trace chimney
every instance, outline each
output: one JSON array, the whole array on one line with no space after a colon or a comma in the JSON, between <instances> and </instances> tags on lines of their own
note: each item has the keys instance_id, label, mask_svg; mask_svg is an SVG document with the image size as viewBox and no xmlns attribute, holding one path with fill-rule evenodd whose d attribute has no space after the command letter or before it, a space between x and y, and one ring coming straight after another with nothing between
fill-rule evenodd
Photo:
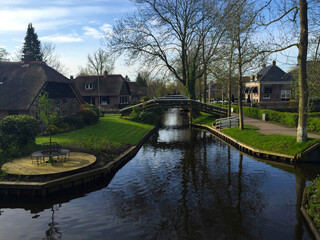
<instances>
[{"instance_id":1,"label":"chimney","mask_svg":"<svg viewBox=\"0 0 320 240\"><path fill-rule=\"evenodd\" d=\"M108 72L106 71L104 71L104 75L107 76L108 74Z\"/></svg>"},{"instance_id":2,"label":"chimney","mask_svg":"<svg viewBox=\"0 0 320 240\"><path fill-rule=\"evenodd\" d=\"M74 78L72 74L70 77L71 82L73 79L74 81Z\"/></svg>"},{"instance_id":3,"label":"chimney","mask_svg":"<svg viewBox=\"0 0 320 240\"><path fill-rule=\"evenodd\" d=\"M276 66L276 61L274 59L272 62L272 66Z\"/></svg>"},{"instance_id":4,"label":"chimney","mask_svg":"<svg viewBox=\"0 0 320 240\"><path fill-rule=\"evenodd\" d=\"M24 55L24 64L30 64L32 60L32 57L29 55Z\"/></svg>"}]
</instances>

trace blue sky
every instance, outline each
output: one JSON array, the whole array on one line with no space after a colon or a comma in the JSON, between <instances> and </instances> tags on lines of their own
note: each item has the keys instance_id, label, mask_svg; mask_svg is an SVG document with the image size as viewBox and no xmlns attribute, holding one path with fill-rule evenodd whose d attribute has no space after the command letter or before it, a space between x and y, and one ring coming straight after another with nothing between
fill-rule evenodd
<instances>
[{"instance_id":1,"label":"blue sky","mask_svg":"<svg viewBox=\"0 0 320 240\"><path fill-rule=\"evenodd\" d=\"M87 55L101 47L101 40L111 31L116 19L120 19L124 14L133 10L133 4L128 0L41 0L0 0L0 47L4 47L12 56L22 46L28 25L31 22L41 42L51 42L56 46L56 50L60 57L61 62L65 64L69 70L67 76L78 74L78 66L84 66L86 63ZM138 70L137 66L127 67L121 60L117 60L114 72L134 78Z\"/></svg>"},{"instance_id":2,"label":"blue sky","mask_svg":"<svg viewBox=\"0 0 320 240\"><path fill-rule=\"evenodd\" d=\"M28 24L32 23L41 42L52 42L56 47L56 51L60 56L60 60L68 69L66 76L75 75L79 72L78 66L85 66L88 54L92 53L102 46L101 43L105 35L110 34L113 25L115 25L115 20L119 19L125 14L134 10L133 4L128 0L41 0L0 0L0 47L4 47L12 56L20 48L22 47ZM284 53L273 55L270 59L270 65L272 60L277 59L277 65L286 71L296 64L297 49L290 49ZM116 61L114 73L118 74L127 75L134 80L139 70L138 64L131 66L126 66L122 58ZM286 54L294 57L288 58L282 54Z\"/></svg>"}]
</instances>

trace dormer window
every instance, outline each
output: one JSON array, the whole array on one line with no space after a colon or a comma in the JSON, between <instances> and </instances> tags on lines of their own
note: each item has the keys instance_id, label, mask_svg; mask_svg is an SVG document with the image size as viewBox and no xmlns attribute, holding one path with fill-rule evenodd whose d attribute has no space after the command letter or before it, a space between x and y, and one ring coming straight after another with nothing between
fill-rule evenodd
<instances>
[{"instance_id":1,"label":"dormer window","mask_svg":"<svg viewBox=\"0 0 320 240\"><path fill-rule=\"evenodd\" d=\"M85 90L93 90L93 84L91 83L89 84L85 84Z\"/></svg>"}]
</instances>

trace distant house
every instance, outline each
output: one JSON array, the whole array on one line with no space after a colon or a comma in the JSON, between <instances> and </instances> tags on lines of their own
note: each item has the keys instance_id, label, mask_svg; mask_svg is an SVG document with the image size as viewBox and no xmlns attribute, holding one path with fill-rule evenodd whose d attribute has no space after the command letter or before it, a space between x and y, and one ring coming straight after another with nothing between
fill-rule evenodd
<instances>
[{"instance_id":1,"label":"distant house","mask_svg":"<svg viewBox=\"0 0 320 240\"><path fill-rule=\"evenodd\" d=\"M140 103L142 97L146 96L149 97L152 95L152 92L150 88L143 86L142 86L136 82L128 82L131 94L131 98L130 103L132 104L136 104Z\"/></svg>"},{"instance_id":2,"label":"distant house","mask_svg":"<svg viewBox=\"0 0 320 240\"><path fill-rule=\"evenodd\" d=\"M262 70L255 74L250 76L250 80L245 83L244 93L246 102L272 102L289 101L291 98L291 86L293 82L291 75L286 73L276 65L276 61L273 61L272 65L268 66L264 66Z\"/></svg>"},{"instance_id":3,"label":"distant house","mask_svg":"<svg viewBox=\"0 0 320 240\"><path fill-rule=\"evenodd\" d=\"M113 109L117 109L129 104L130 104L130 98L131 94L128 82L122 75L118 74L107 74L106 71L104 75L81 75L72 80L74 82L84 101L90 104L92 104L98 107L100 104L101 110Z\"/></svg>"},{"instance_id":4,"label":"distant house","mask_svg":"<svg viewBox=\"0 0 320 240\"><path fill-rule=\"evenodd\" d=\"M37 100L40 94L45 91L48 92L49 96L52 100L53 107L57 108L59 116L73 116L78 112L83 101L80 95L71 81L67 78L52 68L48 66L43 62L0 62L0 118L14 114L23 114L36 116L36 108Z\"/></svg>"}]
</instances>

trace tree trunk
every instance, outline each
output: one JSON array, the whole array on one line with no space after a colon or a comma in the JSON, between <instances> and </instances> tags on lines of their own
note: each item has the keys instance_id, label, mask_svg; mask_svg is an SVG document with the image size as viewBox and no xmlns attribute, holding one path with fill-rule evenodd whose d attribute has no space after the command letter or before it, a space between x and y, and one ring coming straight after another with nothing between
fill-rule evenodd
<instances>
[{"instance_id":1,"label":"tree trunk","mask_svg":"<svg viewBox=\"0 0 320 240\"><path fill-rule=\"evenodd\" d=\"M240 40L239 38L237 41L237 47L239 56L238 63L239 78L238 81L238 97L239 115L239 128L241 131L244 127L242 103L242 54L240 42ZM240 38L240 36L238 37Z\"/></svg>"},{"instance_id":2,"label":"tree trunk","mask_svg":"<svg viewBox=\"0 0 320 240\"><path fill-rule=\"evenodd\" d=\"M299 14L300 18L300 39L299 46L298 65L298 69L299 69L298 73L299 95L299 114L297 132L297 142L303 142L307 141L307 122L308 100L307 72L306 65L307 58L308 42L308 31L307 8L307 4L306 0L299 0L300 12Z\"/></svg>"},{"instance_id":3,"label":"tree trunk","mask_svg":"<svg viewBox=\"0 0 320 240\"><path fill-rule=\"evenodd\" d=\"M228 117L231 117L231 82L230 82L231 80L229 79L227 84L227 88L228 104Z\"/></svg>"}]
</instances>

